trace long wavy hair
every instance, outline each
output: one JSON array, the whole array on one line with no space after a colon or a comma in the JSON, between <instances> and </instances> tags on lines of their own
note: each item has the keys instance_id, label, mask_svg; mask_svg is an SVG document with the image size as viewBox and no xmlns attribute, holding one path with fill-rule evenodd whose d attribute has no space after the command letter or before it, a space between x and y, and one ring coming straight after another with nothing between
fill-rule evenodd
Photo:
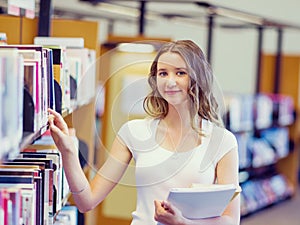
<instances>
[{"instance_id":1,"label":"long wavy hair","mask_svg":"<svg viewBox=\"0 0 300 225\"><path fill-rule=\"evenodd\" d=\"M150 74L149 72L148 82L152 90L145 98L143 104L144 109L147 114L155 118L164 118L168 113L168 103L159 93L157 86L157 65L161 55L167 52L175 53L180 55L186 63L189 76L190 76L190 81L188 93L189 97L190 116L193 129L201 133L199 121L200 123L199 117L210 121L218 125L222 125L223 124L218 112L218 104L213 93L213 85L214 79L211 67L207 61L200 47L190 40L177 40L179 41L169 42L163 45L158 52L150 68Z\"/></svg>"}]
</instances>

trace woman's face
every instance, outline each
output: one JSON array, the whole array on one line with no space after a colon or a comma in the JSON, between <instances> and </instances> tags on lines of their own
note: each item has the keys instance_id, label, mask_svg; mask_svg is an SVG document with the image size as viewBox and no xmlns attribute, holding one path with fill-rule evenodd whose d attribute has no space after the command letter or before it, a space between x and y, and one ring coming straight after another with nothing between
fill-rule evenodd
<instances>
[{"instance_id":1,"label":"woman's face","mask_svg":"<svg viewBox=\"0 0 300 225\"><path fill-rule=\"evenodd\" d=\"M188 96L187 92L189 87L189 77L186 63L180 55L176 53L166 52L159 57L157 65L157 84L158 90L161 96L170 104L175 106L187 102Z\"/></svg>"}]
</instances>

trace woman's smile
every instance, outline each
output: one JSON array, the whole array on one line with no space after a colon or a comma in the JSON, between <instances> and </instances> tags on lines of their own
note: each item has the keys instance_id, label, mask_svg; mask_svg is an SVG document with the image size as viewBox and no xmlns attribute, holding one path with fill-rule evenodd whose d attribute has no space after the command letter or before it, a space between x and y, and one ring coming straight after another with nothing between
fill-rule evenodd
<instances>
[{"instance_id":1,"label":"woman's smile","mask_svg":"<svg viewBox=\"0 0 300 225\"><path fill-rule=\"evenodd\" d=\"M176 95L178 93L183 92L180 90L167 90L166 89L165 94L170 95Z\"/></svg>"}]
</instances>

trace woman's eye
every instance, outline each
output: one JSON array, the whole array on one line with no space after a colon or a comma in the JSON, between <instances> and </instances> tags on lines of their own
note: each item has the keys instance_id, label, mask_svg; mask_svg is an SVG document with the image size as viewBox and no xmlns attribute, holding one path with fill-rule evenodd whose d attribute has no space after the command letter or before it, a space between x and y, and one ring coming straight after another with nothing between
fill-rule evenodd
<instances>
[{"instance_id":1,"label":"woman's eye","mask_svg":"<svg viewBox=\"0 0 300 225\"><path fill-rule=\"evenodd\" d=\"M177 75L181 76L186 75L186 72L184 71L179 71L178 70Z\"/></svg>"},{"instance_id":2,"label":"woman's eye","mask_svg":"<svg viewBox=\"0 0 300 225\"><path fill-rule=\"evenodd\" d=\"M167 73L165 72L160 72L159 71L158 76L167 76Z\"/></svg>"}]
</instances>

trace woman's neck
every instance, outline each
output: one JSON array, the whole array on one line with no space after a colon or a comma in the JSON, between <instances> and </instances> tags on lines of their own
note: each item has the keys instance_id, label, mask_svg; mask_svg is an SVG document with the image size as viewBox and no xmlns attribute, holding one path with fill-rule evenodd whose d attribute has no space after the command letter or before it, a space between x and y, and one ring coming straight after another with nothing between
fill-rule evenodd
<instances>
[{"instance_id":1,"label":"woman's neck","mask_svg":"<svg viewBox=\"0 0 300 225\"><path fill-rule=\"evenodd\" d=\"M180 127L182 129L191 128L191 120L190 116L189 111L187 108L187 106L178 106L180 107L169 106L169 109L168 113L164 119L163 119L169 128L176 128Z\"/></svg>"},{"instance_id":2,"label":"woman's neck","mask_svg":"<svg viewBox=\"0 0 300 225\"><path fill-rule=\"evenodd\" d=\"M198 132L192 128L190 116L189 112L186 108L180 107L180 109L174 107L170 107L168 113L166 117L162 119L159 125L156 136L158 143L161 143L161 146L172 151L178 152L190 150L197 146L201 144L201 138Z\"/></svg>"}]
</instances>

